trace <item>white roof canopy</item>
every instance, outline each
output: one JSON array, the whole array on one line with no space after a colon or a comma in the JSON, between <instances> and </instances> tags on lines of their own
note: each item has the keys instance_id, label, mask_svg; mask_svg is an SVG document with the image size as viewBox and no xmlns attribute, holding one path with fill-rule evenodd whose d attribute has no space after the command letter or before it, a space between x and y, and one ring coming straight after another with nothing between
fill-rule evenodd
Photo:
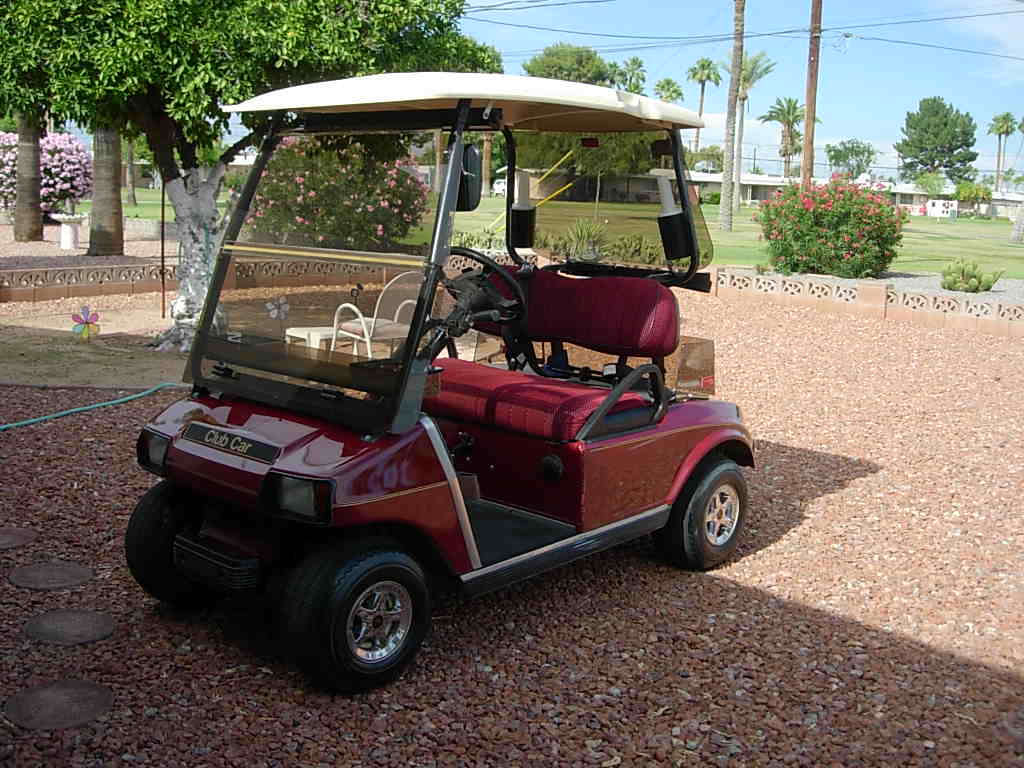
<instances>
[{"instance_id":1,"label":"white roof canopy","mask_svg":"<svg viewBox=\"0 0 1024 768\"><path fill-rule=\"evenodd\" d=\"M534 77L475 73L418 72L383 74L307 84L269 92L225 108L232 112L285 111L301 113L349 113L354 112L453 109L461 99L470 99L473 107L502 109L504 123L512 129L575 132L622 131L703 127L703 121L696 113L678 106L635 94L593 85Z\"/></svg>"}]
</instances>

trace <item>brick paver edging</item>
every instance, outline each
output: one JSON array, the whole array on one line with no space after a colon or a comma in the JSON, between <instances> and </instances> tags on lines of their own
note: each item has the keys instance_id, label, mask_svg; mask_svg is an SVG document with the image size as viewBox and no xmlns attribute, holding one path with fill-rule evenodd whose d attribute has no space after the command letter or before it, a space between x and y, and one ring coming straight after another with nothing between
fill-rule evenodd
<instances>
[{"instance_id":1,"label":"brick paver edging","mask_svg":"<svg viewBox=\"0 0 1024 768\"><path fill-rule=\"evenodd\" d=\"M1024 338L1024 305L1003 302L981 294L965 294L961 296L915 291L899 291L891 284L876 282L835 282L802 275L760 275L753 271L712 267L712 292L721 298L732 299L764 298L778 303L809 307L825 311L904 322L931 328L950 328L973 331L1010 338Z\"/></svg>"}]
</instances>

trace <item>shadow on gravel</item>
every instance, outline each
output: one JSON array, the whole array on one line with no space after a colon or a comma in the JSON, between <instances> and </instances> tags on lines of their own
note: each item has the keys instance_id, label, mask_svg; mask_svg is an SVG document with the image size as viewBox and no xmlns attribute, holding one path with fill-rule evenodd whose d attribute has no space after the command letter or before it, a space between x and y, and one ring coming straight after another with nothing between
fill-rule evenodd
<instances>
[{"instance_id":1,"label":"shadow on gravel","mask_svg":"<svg viewBox=\"0 0 1024 768\"><path fill-rule=\"evenodd\" d=\"M802 522L805 516L803 505L815 499L841 490L854 481L880 471L881 466L865 460L792 446L758 439L755 443L755 469L743 469L750 488L750 512L745 533L738 552L738 557L748 556L768 547Z\"/></svg>"}]
</instances>

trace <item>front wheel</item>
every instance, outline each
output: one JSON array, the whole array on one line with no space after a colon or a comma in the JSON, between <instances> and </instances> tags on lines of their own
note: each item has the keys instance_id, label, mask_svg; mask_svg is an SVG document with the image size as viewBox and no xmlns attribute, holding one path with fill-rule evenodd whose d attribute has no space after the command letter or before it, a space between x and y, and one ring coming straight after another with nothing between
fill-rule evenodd
<instances>
[{"instance_id":1,"label":"front wheel","mask_svg":"<svg viewBox=\"0 0 1024 768\"><path fill-rule=\"evenodd\" d=\"M425 575L418 563L403 552L391 549L375 549L353 554L351 550L326 550L309 555L286 576L280 598L281 635L287 650L314 681L331 690L357 692L383 685L396 679L413 659L431 627L430 598Z\"/></svg>"},{"instance_id":2,"label":"front wheel","mask_svg":"<svg viewBox=\"0 0 1024 768\"><path fill-rule=\"evenodd\" d=\"M698 570L707 570L726 562L735 551L746 515L748 500L747 484L737 464L731 460L720 458L705 462L696 470L693 480L689 481L673 506L667 526L654 534L656 544L669 561L681 567Z\"/></svg>"},{"instance_id":3,"label":"front wheel","mask_svg":"<svg viewBox=\"0 0 1024 768\"><path fill-rule=\"evenodd\" d=\"M174 563L173 551L175 536L184 530L198 529L200 520L181 491L165 480L151 488L138 502L131 516L125 535L125 553L129 569L138 584L149 594L157 599L180 608L200 607L214 601L216 596L211 590L191 580L178 571Z\"/></svg>"}]
</instances>

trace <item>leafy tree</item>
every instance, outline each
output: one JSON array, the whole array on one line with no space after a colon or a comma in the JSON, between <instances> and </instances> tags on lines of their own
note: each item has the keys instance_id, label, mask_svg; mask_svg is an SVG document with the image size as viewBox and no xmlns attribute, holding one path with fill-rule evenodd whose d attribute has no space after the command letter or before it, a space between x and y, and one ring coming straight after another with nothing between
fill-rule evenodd
<instances>
[{"instance_id":1,"label":"leafy tree","mask_svg":"<svg viewBox=\"0 0 1024 768\"><path fill-rule=\"evenodd\" d=\"M0 8L0 28L4 28L4 44L0 49L0 114L48 105L55 115L92 127L131 128L145 134L178 221L182 256L180 293L171 308L176 327L166 341L187 346L209 282L220 218L215 202L228 161L241 149L258 141L267 130L269 117L257 115L244 118L251 132L226 150L211 169L201 169L199 151L216 143L226 127L228 116L219 105L234 103L267 90L305 82L379 72L458 68L495 69L494 51L459 35L456 25L463 4L457 0L420 0L341 7L318 0L292 0L287 4L257 0L194 0L177 3L139 3L130 0L10 0Z\"/></svg>"},{"instance_id":2,"label":"leafy tree","mask_svg":"<svg viewBox=\"0 0 1024 768\"><path fill-rule=\"evenodd\" d=\"M918 175L915 179L915 187L930 199L934 199L942 195L945 187L945 179L942 173L935 171L929 171Z\"/></svg>"},{"instance_id":3,"label":"leafy tree","mask_svg":"<svg viewBox=\"0 0 1024 768\"><path fill-rule=\"evenodd\" d=\"M736 130L736 159L733 170L736 192L733 196L732 201L733 210L738 212L740 197L740 181L742 165L742 151L745 110L750 91L762 79L774 70L775 63L768 58L766 52L762 51L750 57L744 56L741 69L737 98L738 120Z\"/></svg>"},{"instance_id":4,"label":"leafy tree","mask_svg":"<svg viewBox=\"0 0 1024 768\"><path fill-rule=\"evenodd\" d=\"M1015 117L1008 111L994 116L988 127L988 133L997 135L997 164L995 180L995 189L1000 190L1005 160L1006 139L1016 131L1017 125Z\"/></svg>"},{"instance_id":5,"label":"leafy tree","mask_svg":"<svg viewBox=\"0 0 1024 768\"><path fill-rule=\"evenodd\" d=\"M962 113L939 97L931 97L920 100L918 111L908 112L902 132L904 139L893 146L902 158L901 178L913 180L921 173L942 171L950 179L955 182L971 178L973 174L972 164L979 154L971 149L975 143L976 124L969 113Z\"/></svg>"},{"instance_id":6,"label":"leafy tree","mask_svg":"<svg viewBox=\"0 0 1024 768\"><path fill-rule=\"evenodd\" d=\"M834 145L828 144L825 149L829 165L854 179L866 173L877 157L877 152L872 144L856 139L848 139Z\"/></svg>"},{"instance_id":7,"label":"leafy tree","mask_svg":"<svg viewBox=\"0 0 1024 768\"><path fill-rule=\"evenodd\" d=\"M654 92L658 99L672 103L683 100L683 92L680 86L674 79L668 78L664 78L655 83Z\"/></svg>"},{"instance_id":8,"label":"leafy tree","mask_svg":"<svg viewBox=\"0 0 1024 768\"><path fill-rule=\"evenodd\" d=\"M992 189L984 183L977 183L972 181L964 180L956 184L955 196L958 201L971 206L972 210L976 210L979 203L984 203L992 201Z\"/></svg>"},{"instance_id":9,"label":"leafy tree","mask_svg":"<svg viewBox=\"0 0 1024 768\"><path fill-rule=\"evenodd\" d=\"M685 154L686 163L688 168L698 170L698 164L705 164L700 170L706 170L712 172L721 172L723 165L723 151L721 146L717 145L708 145L695 152L688 150Z\"/></svg>"},{"instance_id":10,"label":"leafy tree","mask_svg":"<svg viewBox=\"0 0 1024 768\"><path fill-rule=\"evenodd\" d=\"M644 92L644 87L646 79L646 72L643 61L638 57L634 56L626 60L622 67L622 80L624 90L634 93L641 94Z\"/></svg>"},{"instance_id":11,"label":"leafy tree","mask_svg":"<svg viewBox=\"0 0 1024 768\"><path fill-rule=\"evenodd\" d=\"M718 87L721 81L721 77L718 65L712 60L708 58L700 58L687 72L688 79L699 84L700 88L700 94L698 114L702 116L704 107L705 89L708 82ZM700 131L699 127L696 131L694 146L695 150L700 151Z\"/></svg>"},{"instance_id":12,"label":"leafy tree","mask_svg":"<svg viewBox=\"0 0 1024 768\"><path fill-rule=\"evenodd\" d=\"M784 163L783 176L790 177L791 158L799 152L799 139L801 134L797 127L805 119L805 108L794 98L778 98L767 113L758 118L762 122L775 122L779 123L781 131L779 154L783 157Z\"/></svg>"},{"instance_id":13,"label":"leafy tree","mask_svg":"<svg viewBox=\"0 0 1024 768\"><path fill-rule=\"evenodd\" d=\"M18 129L17 126L17 121L14 116L7 115L9 116L0 116L0 133L6 132L11 133L16 133Z\"/></svg>"},{"instance_id":14,"label":"leafy tree","mask_svg":"<svg viewBox=\"0 0 1024 768\"><path fill-rule=\"evenodd\" d=\"M558 43L546 48L523 65L524 72L532 76L601 85L614 85L619 84L613 81L609 65L593 48L562 43Z\"/></svg>"}]
</instances>

